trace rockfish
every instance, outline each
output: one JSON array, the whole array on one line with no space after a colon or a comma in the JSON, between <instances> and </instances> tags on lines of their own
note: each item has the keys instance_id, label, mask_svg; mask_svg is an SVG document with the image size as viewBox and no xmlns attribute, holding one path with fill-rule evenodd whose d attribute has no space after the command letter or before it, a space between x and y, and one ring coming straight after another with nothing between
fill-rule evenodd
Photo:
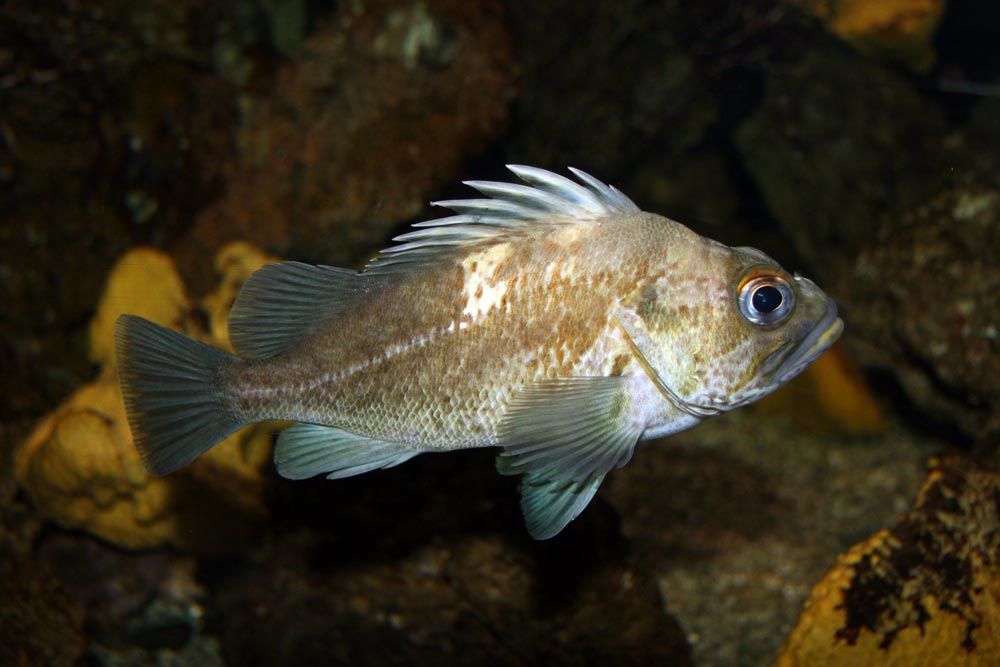
<instances>
[{"instance_id":1,"label":"rockfish","mask_svg":"<svg viewBox=\"0 0 1000 667\"><path fill-rule=\"evenodd\" d=\"M275 419L298 421L279 436L274 455L277 471L286 478L345 477L400 464L420 453L498 446L497 467L502 474L522 474L521 502L529 533L538 540L555 536L586 507L609 470L629 462L637 442L685 430L708 417L758 400L799 373L838 338L843 328L835 303L807 278L788 273L759 249L727 246L694 233L682 224L641 210L619 190L573 168L576 181L535 167L509 166L525 184L468 180L484 197L434 202L455 214L415 225L361 271L291 262L266 265L248 279L232 309L228 325L235 356L135 316L121 315L116 330L119 379L135 444L149 470L159 475L177 470L246 424Z\"/></svg>"}]
</instances>

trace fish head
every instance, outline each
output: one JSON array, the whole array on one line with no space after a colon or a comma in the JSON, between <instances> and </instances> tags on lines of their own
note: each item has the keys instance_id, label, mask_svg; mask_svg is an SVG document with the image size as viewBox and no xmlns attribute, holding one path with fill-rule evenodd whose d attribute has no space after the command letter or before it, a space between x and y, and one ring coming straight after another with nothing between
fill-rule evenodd
<instances>
[{"instance_id":1,"label":"fish head","mask_svg":"<svg viewBox=\"0 0 1000 667\"><path fill-rule=\"evenodd\" d=\"M745 405L759 399L795 377L838 339L844 327L835 302L809 279L788 272L766 254L753 248L731 248L705 238L693 251L672 262L673 269L642 288L635 311L648 335L636 346L662 392L680 409L695 416L706 416Z\"/></svg>"}]
</instances>

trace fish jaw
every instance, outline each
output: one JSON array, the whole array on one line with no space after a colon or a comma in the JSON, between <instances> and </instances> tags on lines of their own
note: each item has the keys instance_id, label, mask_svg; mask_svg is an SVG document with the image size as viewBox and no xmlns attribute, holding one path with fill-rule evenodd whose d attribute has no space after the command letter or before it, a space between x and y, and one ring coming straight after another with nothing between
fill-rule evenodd
<instances>
[{"instance_id":1,"label":"fish jaw","mask_svg":"<svg viewBox=\"0 0 1000 667\"><path fill-rule=\"evenodd\" d=\"M771 380L776 387L784 384L795 377L838 340L843 331L844 325L843 321L838 315L838 310L835 302L827 297L826 308L823 315L806 337L801 340L780 364L774 372Z\"/></svg>"},{"instance_id":2,"label":"fish jaw","mask_svg":"<svg viewBox=\"0 0 1000 667\"><path fill-rule=\"evenodd\" d=\"M798 375L839 339L844 329L844 323L838 315L837 305L827 296L823 314L802 338L790 341L772 353L762 364L758 379L746 389L734 394L734 400L724 408L730 410L745 406L758 400L771 393Z\"/></svg>"}]
</instances>

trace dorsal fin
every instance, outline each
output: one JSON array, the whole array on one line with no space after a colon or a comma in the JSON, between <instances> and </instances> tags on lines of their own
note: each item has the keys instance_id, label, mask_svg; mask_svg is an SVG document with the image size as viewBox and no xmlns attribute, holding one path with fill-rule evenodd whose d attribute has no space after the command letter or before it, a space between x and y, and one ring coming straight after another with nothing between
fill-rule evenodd
<instances>
[{"instance_id":1,"label":"dorsal fin","mask_svg":"<svg viewBox=\"0 0 1000 667\"><path fill-rule=\"evenodd\" d=\"M230 313L229 324L230 339L237 353L244 358L265 358L284 352L296 342L316 329L318 325L335 317L357 302L359 298L371 291L373 280L354 271L328 266L316 266L295 262L285 262L266 265L251 275L244 285Z\"/></svg>"},{"instance_id":2,"label":"dorsal fin","mask_svg":"<svg viewBox=\"0 0 1000 667\"><path fill-rule=\"evenodd\" d=\"M451 209L455 215L415 224L417 230L395 237L401 244L386 249L366 267L364 275L396 275L435 264L472 247L482 247L541 225L568 224L593 221L617 214L639 212L639 208L621 192L580 170L569 168L579 183L549 171L521 165L508 165L508 169L524 181L527 185L489 181L467 181L463 182L488 197L462 200L436 201L433 205Z\"/></svg>"},{"instance_id":3,"label":"dorsal fin","mask_svg":"<svg viewBox=\"0 0 1000 667\"><path fill-rule=\"evenodd\" d=\"M592 222L617 214L640 212L638 207L618 190L577 169L569 168L580 183L548 171L520 165L507 165L526 185L488 181L465 181L487 197L463 200L437 201L434 205L452 209L455 215L416 224L418 229L394 238L402 243L384 250L362 273L334 267L285 262L262 267L247 280L231 311L229 323L230 338L237 353L244 358L265 358L285 352L298 341L357 303L359 299L386 284L385 278L398 277L451 258L471 248L482 247L541 226Z\"/></svg>"}]
</instances>

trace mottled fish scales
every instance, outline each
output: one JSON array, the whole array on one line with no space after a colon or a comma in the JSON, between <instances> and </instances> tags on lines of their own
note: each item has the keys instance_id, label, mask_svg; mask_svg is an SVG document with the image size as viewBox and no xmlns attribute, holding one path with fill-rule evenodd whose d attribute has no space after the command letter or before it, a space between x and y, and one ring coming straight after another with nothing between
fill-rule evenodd
<instances>
[{"instance_id":1,"label":"mottled fish scales","mask_svg":"<svg viewBox=\"0 0 1000 667\"><path fill-rule=\"evenodd\" d=\"M576 169L576 181L538 168L510 166L526 184L469 181L485 197L441 202L455 214L415 226L360 273L291 262L267 266L248 280L231 314L230 329L238 356L227 355L132 316L123 316L117 329L120 378L135 442L151 470L163 474L180 467L242 425L272 419L300 421L280 437L275 455L279 472L294 479L320 473L339 478L401 463L419 452L490 446L502 447L497 466L505 474L523 474L522 503L530 533L541 540L556 534L585 507L610 469L630 461L636 442L688 428L707 416L756 400L797 374L837 338L843 328L832 301L807 279L789 274L757 249L725 247L669 219L642 211L621 192Z\"/></svg>"}]
</instances>

